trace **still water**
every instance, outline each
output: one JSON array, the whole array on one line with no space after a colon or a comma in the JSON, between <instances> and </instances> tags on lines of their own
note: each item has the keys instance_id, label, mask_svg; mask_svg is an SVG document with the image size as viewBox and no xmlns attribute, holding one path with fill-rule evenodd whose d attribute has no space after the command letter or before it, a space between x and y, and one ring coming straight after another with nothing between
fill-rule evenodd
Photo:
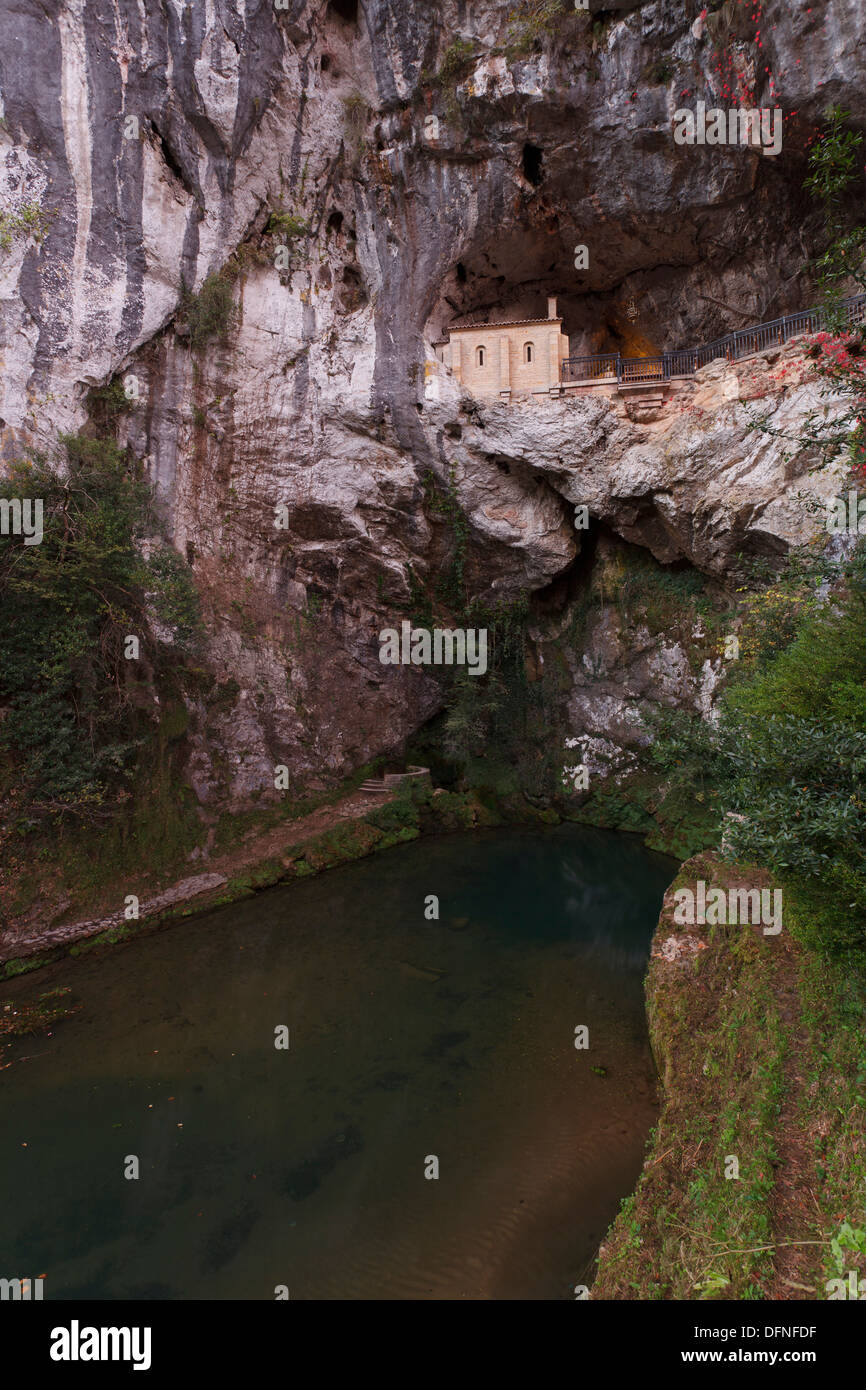
<instances>
[{"instance_id":1,"label":"still water","mask_svg":"<svg viewBox=\"0 0 866 1390\"><path fill-rule=\"evenodd\" d=\"M566 825L550 829L486 831L419 842L235 904L147 938L52 966L6 991L27 999L59 984L70 985L81 1011L46 1035L16 1040L4 1059L21 1059L0 1074L0 1274L45 1278L45 1299L272 1299L279 1284L295 1299L568 1299L591 1275L598 1243L637 1176L657 1105L641 990L651 936L674 864L627 836ZM440 920L424 920L425 898L438 895ZM275 1049L275 1028L289 1028L289 1050ZM589 1049L575 1049L575 1028L589 1028ZM123 1177L129 1155L139 1159L139 1179Z\"/></svg>"}]
</instances>

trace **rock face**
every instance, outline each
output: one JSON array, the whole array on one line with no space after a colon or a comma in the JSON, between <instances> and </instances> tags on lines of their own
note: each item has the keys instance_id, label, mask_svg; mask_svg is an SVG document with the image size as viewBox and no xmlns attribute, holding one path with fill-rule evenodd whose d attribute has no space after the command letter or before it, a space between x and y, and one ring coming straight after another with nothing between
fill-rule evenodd
<instances>
[{"instance_id":1,"label":"rock face","mask_svg":"<svg viewBox=\"0 0 866 1390\"><path fill-rule=\"evenodd\" d=\"M200 800L238 804L273 789L273 766L287 764L294 787L335 782L376 753L394 749L440 707L440 686L421 670L379 664L377 633L411 613L416 591L448 561L453 539L442 504L458 505L468 522L464 575L470 594L492 604L543 591L582 564L574 506L586 505L594 526L648 549L662 565L683 560L720 579L738 554L778 553L815 527L797 492L830 493L834 480L807 478L811 457L788 459L773 436L749 431L750 407L788 431L823 399L795 349L733 367L714 362L648 418L605 396L483 405L463 396L434 348L451 322L543 313L547 295L556 293L574 351L655 351L699 342L811 301L803 269L821 224L801 193L805 144L834 99L866 121L857 52L866 39L861 0L816 0L809 11L768 0L759 49L745 6L633 4L592 17L564 12L534 39L509 18L514 3L402 0L245 0L170 0L160 7L124 0L22 1L3 20L0 205L13 228L0 267L4 389L0 440L6 461L85 425L87 389L122 375L138 392L121 437L149 466L175 547L190 561L208 613L210 664L221 698L193 711L188 777ZM634 649L607 632L604 679L574 660L569 707L580 730L628 743L635 699L708 702L713 675L689 676L670 643ZM783 107L786 139L777 159L746 148L676 146L672 113L696 102ZM219 270L231 278L235 324L200 344L190 332L184 296ZM42 240L27 234L24 212L41 209ZM589 267L576 270L575 246L588 247Z\"/></svg>"},{"instance_id":2,"label":"rock face","mask_svg":"<svg viewBox=\"0 0 866 1390\"><path fill-rule=\"evenodd\" d=\"M732 364L717 359L671 394L647 423L630 419L631 403L597 391L544 402L473 405L458 445L447 444L446 456L457 471L460 499L478 532L493 531L485 495L492 464L526 480L533 478L552 489L573 515L581 505L624 539L647 547L662 565L686 560L706 574L722 579L734 572L737 555L777 554L818 534L824 517L806 507L808 499L824 502L837 493L840 474L828 467L812 475L822 462L816 449L794 449L788 459L778 437L795 437L810 413L834 408L835 401L803 355L803 344L795 340L783 349ZM453 400L429 413L451 416L462 408ZM521 544L516 527L509 538L511 545ZM767 429L753 429L760 416ZM550 545L544 533L534 543Z\"/></svg>"}]
</instances>

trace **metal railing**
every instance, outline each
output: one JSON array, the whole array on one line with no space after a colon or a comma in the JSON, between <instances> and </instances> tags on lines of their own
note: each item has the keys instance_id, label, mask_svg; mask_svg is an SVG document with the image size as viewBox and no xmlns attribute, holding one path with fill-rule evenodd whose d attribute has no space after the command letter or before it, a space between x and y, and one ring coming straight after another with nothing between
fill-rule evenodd
<instances>
[{"instance_id":1,"label":"metal railing","mask_svg":"<svg viewBox=\"0 0 866 1390\"><path fill-rule=\"evenodd\" d=\"M618 377L620 358L617 353L593 356L567 358L562 361L562 381L595 380Z\"/></svg>"},{"instance_id":2,"label":"metal railing","mask_svg":"<svg viewBox=\"0 0 866 1390\"><path fill-rule=\"evenodd\" d=\"M826 308L813 308L785 316L769 322L733 332L700 348L668 352L653 357L623 358L619 353L564 358L562 362L561 382L616 381L620 384L641 384L693 375L699 368L716 359L734 361L782 345L794 337L815 333L833 322ZM866 322L866 293L839 302L844 324L851 325Z\"/></svg>"}]
</instances>

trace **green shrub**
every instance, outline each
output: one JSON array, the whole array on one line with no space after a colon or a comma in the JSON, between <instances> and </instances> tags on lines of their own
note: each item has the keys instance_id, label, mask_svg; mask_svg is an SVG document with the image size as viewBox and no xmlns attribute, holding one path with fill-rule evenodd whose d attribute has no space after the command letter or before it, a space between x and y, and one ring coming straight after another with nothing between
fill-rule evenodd
<instances>
[{"instance_id":1,"label":"green shrub","mask_svg":"<svg viewBox=\"0 0 866 1390\"><path fill-rule=\"evenodd\" d=\"M519 4L509 13L506 40L506 54L511 60L528 54L548 36L553 33L569 10L566 0L520 0Z\"/></svg>"},{"instance_id":2,"label":"green shrub","mask_svg":"<svg viewBox=\"0 0 866 1390\"><path fill-rule=\"evenodd\" d=\"M175 644L186 652L192 653L197 649L203 630L198 594L188 566L177 552L166 544L152 550L147 566L147 580L151 586L148 595L157 619L171 629Z\"/></svg>"},{"instance_id":3,"label":"green shrub","mask_svg":"<svg viewBox=\"0 0 866 1390\"><path fill-rule=\"evenodd\" d=\"M93 388L88 394L86 403L88 412L92 418L100 423L108 424L112 422L120 415L133 409L135 403L127 394L120 379L116 378L103 386Z\"/></svg>"},{"instance_id":4,"label":"green shrub","mask_svg":"<svg viewBox=\"0 0 866 1390\"><path fill-rule=\"evenodd\" d=\"M228 277L220 273L211 273L204 281L198 294L191 294L184 286L181 306L189 327L190 344L193 350L201 349L213 336L225 336L234 325L237 313L234 301L232 284Z\"/></svg>"},{"instance_id":5,"label":"green shrub","mask_svg":"<svg viewBox=\"0 0 866 1390\"><path fill-rule=\"evenodd\" d=\"M9 252L15 239L32 237L39 245L44 238L51 218L37 202L21 205L15 213L0 211L0 251Z\"/></svg>"},{"instance_id":6,"label":"green shrub","mask_svg":"<svg viewBox=\"0 0 866 1390\"><path fill-rule=\"evenodd\" d=\"M846 585L836 587L821 605L801 609L795 635L781 651L772 645L724 694L717 726L679 713L655 720L653 741L645 758L662 772L669 793L687 793L735 814L725 828L726 852L733 858L771 868L806 904L810 939L824 951L866 953L866 605L855 567Z\"/></svg>"},{"instance_id":7,"label":"green shrub","mask_svg":"<svg viewBox=\"0 0 866 1390\"><path fill-rule=\"evenodd\" d=\"M17 536L0 536L0 703L7 708L0 724L0 794L13 794L23 830L44 814L105 818L107 800L123 799L153 726L146 710L150 702L136 663L125 660L125 638L136 634L145 650L148 641L147 594L161 617L175 629L182 643L191 643L197 626L197 604L182 561L165 547L158 547L149 562L143 559L140 540L155 529L151 491L138 464L112 440L64 436L67 467L63 474L42 458L14 465L4 495L42 499L44 537L39 545L25 546ZM149 661L158 663L159 650L152 645Z\"/></svg>"},{"instance_id":8,"label":"green shrub","mask_svg":"<svg viewBox=\"0 0 866 1390\"><path fill-rule=\"evenodd\" d=\"M465 78L477 59L478 53L477 45L473 41L457 37L444 51L437 70L436 79L441 87L452 87Z\"/></svg>"},{"instance_id":9,"label":"green shrub","mask_svg":"<svg viewBox=\"0 0 866 1390\"><path fill-rule=\"evenodd\" d=\"M293 214L282 211L274 211L269 218L266 231L281 238L290 243L292 241L310 234L311 228L307 222Z\"/></svg>"},{"instance_id":10,"label":"green shrub","mask_svg":"<svg viewBox=\"0 0 866 1390\"><path fill-rule=\"evenodd\" d=\"M761 652L765 660L753 676L733 686L726 697L726 709L744 715L765 718L784 712L799 718L835 721L865 730L862 695L866 677L866 608L858 591L852 590L838 602L825 602L820 608L801 608L799 624L795 626L797 614L786 613L780 633L775 622L770 640L765 640Z\"/></svg>"}]
</instances>

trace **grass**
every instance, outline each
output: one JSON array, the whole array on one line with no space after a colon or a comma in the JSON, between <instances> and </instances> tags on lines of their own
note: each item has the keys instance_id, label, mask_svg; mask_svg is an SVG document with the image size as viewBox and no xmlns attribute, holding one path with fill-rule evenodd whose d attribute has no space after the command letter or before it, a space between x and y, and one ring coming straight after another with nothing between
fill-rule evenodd
<instances>
[{"instance_id":1,"label":"grass","mask_svg":"<svg viewBox=\"0 0 866 1390\"><path fill-rule=\"evenodd\" d=\"M802 1005L802 1019L809 1040L804 1059L804 1088L800 1108L800 1122L811 1139L816 1179L815 1192L824 1230L837 1230L845 1221L856 1230L866 1229L866 1140L863 1119L866 1084L866 974L851 960L841 961L806 950L799 957L798 990ZM799 941L810 941L812 933L809 909L796 895L789 892L785 920ZM823 1248L816 1252L814 1277L821 1284L838 1273L830 1252ZM866 1255L862 1252L846 1256L846 1269L856 1269L861 1279L866 1279Z\"/></svg>"},{"instance_id":2,"label":"grass","mask_svg":"<svg viewBox=\"0 0 866 1390\"><path fill-rule=\"evenodd\" d=\"M182 297L182 310L188 323L190 345L194 352L200 350L212 339L226 336L236 322L237 312L231 280L224 273L211 273L206 278L197 294L191 294L185 287Z\"/></svg>"},{"instance_id":3,"label":"grass","mask_svg":"<svg viewBox=\"0 0 866 1390\"><path fill-rule=\"evenodd\" d=\"M647 983L651 1040L661 1076L663 1106L636 1190L624 1203L602 1247L593 1297L693 1300L791 1298L790 1288L826 1298L826 1281L837 1274L839 1258L848 1270L866 1271L866 1147L862 1123L866 1046L862 1027L866 986L863 976L804 947L809 927L803 907L786 888L784 929L780 938L764 938L747 927L690 928L705 944L690 960L651 960ZM697 876L721 885L770 883L769 875L706 856L684 865L674 886L693 885ZM677 933L667 903L658 940ZM724 1177L732 1155L739 1160L739 1180Z\"/></svg>"},{"instance_id":4,"label":"grass","mask_svg":"<svg viewBox=\"0 0 866 1390\"><path fill-rule=\"evenodd\" d=\"M9 252L16 240L31 238L40 245L45 236L52 216L45 212L39 203L30 203L21 205L15 213L0 211L0 251Z\"/></svg>"},{"instance_id":5,"label":"grass","mask_svg":"<svg viewBox=\"0 0 866 1390\"><path fill-rule=\"evenodd\" d=\"M639 1184L612 1227L603 1250L593 1298L699 1299L718 1297L745 1299L766 1297L772 1274L770 1198L776 1154L774 1128L781 1101L786 1040L774 994L773 946L745 928L711 928L707 946L690 961L676 965L653 960L647 986L652 1044L663 1080L664 1105ZM739 1180L724 1176L732 1155L739 1160ZM679 886L695 878L694 862L676 881ZM724 882L714 866L705 873L707 881Z\"/></svg>"}]
</instances>

